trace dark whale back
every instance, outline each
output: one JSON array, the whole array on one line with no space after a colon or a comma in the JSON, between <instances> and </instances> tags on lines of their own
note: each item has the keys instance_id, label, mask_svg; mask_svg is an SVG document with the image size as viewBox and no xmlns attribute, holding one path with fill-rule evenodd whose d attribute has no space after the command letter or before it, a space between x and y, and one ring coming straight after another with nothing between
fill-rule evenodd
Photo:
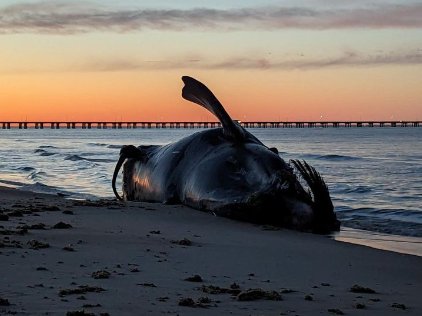
<instances>
[{"instance_id":1,"label":"dark whale back","mask_svg":"<svg viewBox=\"0 0 422 316\"><path fill-rule=\"evenodd\" d=\"M204 197L218 194L220 199L230 200L236 196L235 191L238 197L245 195L245 189L254 192L269 184L275 170L291 169L279 156L251 136L247 142L238 142L228 141L222 129L218 128L195 133L172 144L161 146L138 147L145 157L141 160L136 158L128 160L125 165L125 174L138 173L137 180L129 182L124 180L124 183L133 183L135 187L125 187L123 191L127 193L126 199L140 199L154 201L163 201L204 200ZM136 168L130 172L126 172L131 168ZM232 197L227 196L230 191Z\"/></svg>"}]
</instances>

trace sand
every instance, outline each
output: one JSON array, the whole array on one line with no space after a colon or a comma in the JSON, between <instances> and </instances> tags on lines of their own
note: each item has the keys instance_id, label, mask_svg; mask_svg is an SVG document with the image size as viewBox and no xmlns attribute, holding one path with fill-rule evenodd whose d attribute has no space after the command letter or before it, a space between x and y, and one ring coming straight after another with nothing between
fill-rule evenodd
<instances>
[{"instance_id":1,"label":"sand","mask_svg":"<svg viewBox=\"0 0 422 316\"><path fill-rule=\"evenodd\" d=\"M416 315L422 315L422 258L336 241L327 237L227 220L184 207L156 204L107 201L98 202L76 201L61 197L38 194L0 187L0 244L0 314L33 315L244 315ZM360 291L376 293L354 293L351 288Z\"/></svg>"}]
</instances>

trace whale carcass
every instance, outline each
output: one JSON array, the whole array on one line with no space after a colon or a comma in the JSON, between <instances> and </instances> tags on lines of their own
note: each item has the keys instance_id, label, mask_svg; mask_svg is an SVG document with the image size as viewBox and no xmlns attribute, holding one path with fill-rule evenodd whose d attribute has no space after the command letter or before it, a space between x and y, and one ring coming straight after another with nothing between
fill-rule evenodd
<instances>
[{"instance_id":1,"label":"whale carcass","mask_svg":"<svg viewBox=\"0 0 422 316\"><path fill-rule=\"evenodd\" d=\"M328 188L320 174L304 161L292 160L287 164L279 155L277 149L269 148L230 117L213 93L203 83L186 76L182 78L185 85L182 91L183 98L202 106L215 115L221 123L222 127L200 131L173 143L161 146L155 145L137 147L130 145L123 147L113 175L112 184L113 191L118 199L176 204L181 204L220 216L249 222L279 226L322 233L338 230L340 223L336 217ZM116 190L116 178L123 163L123 198ZM305 190L299 178L302 178L309 188Z\"/></svg>"}]
</instances>

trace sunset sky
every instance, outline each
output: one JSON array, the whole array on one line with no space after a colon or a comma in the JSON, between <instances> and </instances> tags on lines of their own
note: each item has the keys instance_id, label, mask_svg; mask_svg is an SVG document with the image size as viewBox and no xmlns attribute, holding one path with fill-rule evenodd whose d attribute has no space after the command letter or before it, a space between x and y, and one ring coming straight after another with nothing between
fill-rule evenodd
<instances>
[{"instance_id":1,"label":"sunset sky","mask_svg":"<svg viewBox=\"0 0 422 316\"><path fill-rule=\"evenodd\" d=\"M244 120L321 120L362 120L373 119L422 120L422 1L340 0L218 0L210 1L156 0L144 1L130 0L114 1L34 1L0 0L0 120L113 120L162 121L215 120L207 110L181 99L182 75L190 75L205 83L216 95L233 118Z\"/></svg>"}]
</instances>

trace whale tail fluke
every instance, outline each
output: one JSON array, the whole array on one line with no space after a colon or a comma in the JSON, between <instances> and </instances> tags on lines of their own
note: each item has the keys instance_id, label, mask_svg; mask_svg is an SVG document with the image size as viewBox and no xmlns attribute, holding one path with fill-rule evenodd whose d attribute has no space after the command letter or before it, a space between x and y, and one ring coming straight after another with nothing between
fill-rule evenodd
<instances>
[{"instance_id":1,"label":"whale tail fluke","mask_svg":"<svg viewBox=\"0 0 422 316\"><path fill-rule=\"evenodd\" d=\"M205 108L215 115L221 123L224 130L225 135L232 138L239 140L243 140L245 138L243 128L235 123L230 117L222 105L212 92L203 84L197 80L191 77L187 76L183 76L182 79L185 84L182 91L182 97L187 100L191 102L195 103Z\"/></svg>"},{"instance_id":2,"label":"whale tail fluke","mask_svg":"<svg viewBox=\"0 0 422 316\"><path fill-rule=\"evenodd\" d=\"M324 180L320 174L315 168L311 166L305 161L293 160L290 161L308 185L313 195L313 203L312 208L314 212L314 232L321 233L325 233L339 229L340 223L335 215L334 208L329 192L329 190Z\"/></svg>"}]
</instances>

